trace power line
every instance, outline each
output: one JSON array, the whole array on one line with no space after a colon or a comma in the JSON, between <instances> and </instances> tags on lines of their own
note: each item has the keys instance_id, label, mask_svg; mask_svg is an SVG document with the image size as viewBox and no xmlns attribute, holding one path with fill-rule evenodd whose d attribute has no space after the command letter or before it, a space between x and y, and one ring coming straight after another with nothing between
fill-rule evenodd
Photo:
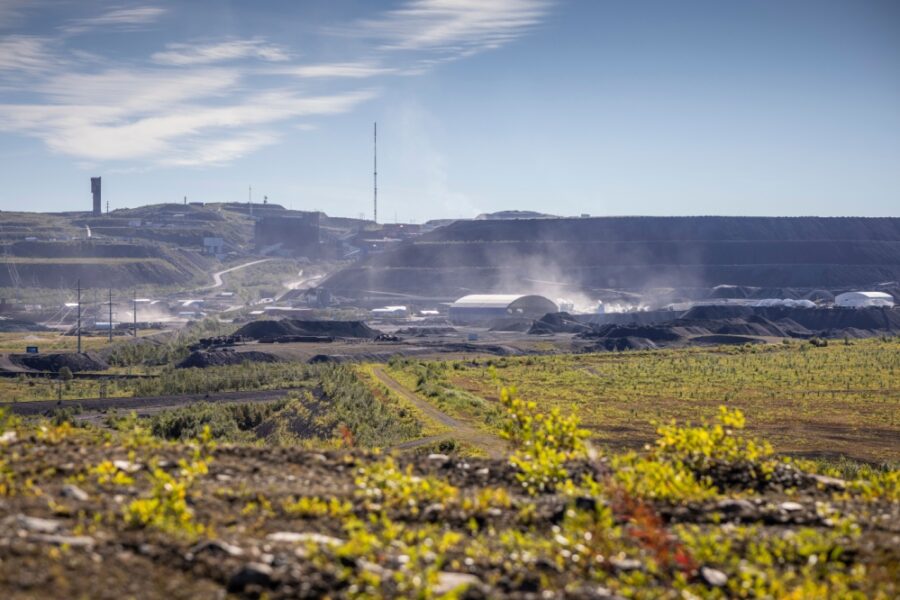
<instances>
[{"instance_id":1,"label":"power line","mask_svg":"<svg viewBox=\"0 0 900 600\"><path fill-rule=\"evenodd\" d=\"M113 307L112 301L111 288L109 288L108 294L108 302L109 308L108 312L109 316L108 324L109 328L108 333L108 342L112 343L112 305Z\"/></svg>"}]
</instances>

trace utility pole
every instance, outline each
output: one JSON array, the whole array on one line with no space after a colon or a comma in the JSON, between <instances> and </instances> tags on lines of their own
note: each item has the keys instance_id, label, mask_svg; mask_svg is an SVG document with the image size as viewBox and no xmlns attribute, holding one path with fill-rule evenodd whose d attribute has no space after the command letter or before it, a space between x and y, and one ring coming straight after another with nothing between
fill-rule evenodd
<instances>
[{"instance_id":1,"label":"utility pole","mask_svg":"<svg viewBox=\"0 0 900 600\"><path fill-rule=\"evenodd\" d=\"M80 354L82 350L81 337L81 295L80 278L77 281L77 323L76 327L77 341L77 352Z\"/></svg>"},{"instance_id":2,"label":"utility pole","mask_svg":"<svg viewBox=\"0 0 900 600\"><path fill-rule=\"evenodd\" d=\"M249 214L252 218L253 213L252 194L252 186L248 186L248 196Z\"/></svg>"},{"instance_id":3,"label":"utility pole","mask_svg":"<svg viewBox=\"0 0 900 600\"><path fill-rule=\"evenodd\" d=\"M136 292L136 288L133 292L133 334L136 339L137 337L137 311Z\"/></svg>"},{"instance_id":4,"label":"utility pole","mask_svg":"<svg viewBox=\"0 0 900 600\"><path fill-rule=\"evenodd\" d=\"M377 123L375 121L373 131L373 206L373 220L376 224L378 219L377 208Z\"/></svg>"},{"instance_id":5,"label":"utility pole","mask_svg":"<svg viewBox=\"0 0 900 600\"><path fill-rule=\"evenodd\" d=\"M108 327L109 325L108 334L108 342L112 343L112 332L113 334L112 325L113 327L112 318L112 306L111 288L109 288L108 300L109 314Z\"/></svg>"}]
</instances>

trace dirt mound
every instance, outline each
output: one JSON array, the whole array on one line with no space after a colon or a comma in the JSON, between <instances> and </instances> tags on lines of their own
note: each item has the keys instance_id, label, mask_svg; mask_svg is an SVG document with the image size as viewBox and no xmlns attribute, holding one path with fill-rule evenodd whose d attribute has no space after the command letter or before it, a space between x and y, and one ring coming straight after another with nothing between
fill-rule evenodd
<instances>
[{"instance_id":1,"label":"dirt mound","mask_svg":"<svg viewBox=\"0 0 900 600\"><path fill-rule=\"evenodd\" d=\"M42 325L30 321L6 317L0 317L0 333L38 332L43 331L48 331L48 329Z\"/></svg>"},{"instance_id":2,"label":"dirt mound","mask_svg":"<svg viewBox=\"0 0 900 600\"><path fill-rule=\"evenodd\" d=\"M531 328L533 323L533 319L521 319L510 318L506 319L498 319L489 323L489 331L500 332L519 332L523 333L528 332Z\"/></svg>"},{"instance_id":3,"label":"dirt mound","mask_svg":"<svg viewBox=\"0 0 900 600\"><path fill-rule=\"evenodd\" d=\"M723 283L734 288L717 292L737 299L752 289L754 298L797 298L797 293L826 286L864 287L900 278L900 219L894 218L635 217L458 221L364 259L330 276L321 284L339 295L364 295L367 290L453 297L471 290L501 290L508 281L528 282L534 275L528 268L536 261L552 266L557 277L584 291L603 288L635 291L653 287L709 289Z\"/></svg>"},{"instance_id":4,"label":"dirt mound","mask_svg":"<svg viewBox=\"0 0 900 600\"><path fill-rule=\"evenodd\" d=\"M809 309L794 309L783 307L756 308L758 314L774 321L781 319L788 318L811 331L818 332L828 330L853 329L870 331L872 335L888 332L900 332L900 310L878 307L858 309L827 308Z\"/></svg>"},{"instance_id":5,"label":"dirt mound","mask_svg":"<svg viewBox=\"0 0 900 600\"><path fill-rule=\"evenodd\" d=\"M416 326L399 329L396 333L399 335L405 335L417 337L423 337L435 335L444 335L458 332L456 328L447 326L434 326L420 327Z\"/></svg>"},{"instance_id":6,"label":"dirt mound","mask_svg":"<svg viewBox=\"0 0 900 600\"><path fill-rule=\"evenodd\" d=\"M773 298L784 299L798 299L802 297L804 292L795 288L787 287L762 287L754 289L752 293L748 295L749 298L758 299L769 299Z\"/></svg>"},{"instance_id":7,"label":"dirt mound","mask_svg":"<svg viewBox=\"0 0 900 600\"><path fill-rule=\"evenodd\" d=\"M32 286L55 288L63 282L70 286L79 278L83 288L97 287L105 289L109 284L119 289L136 285L167 285L182 284L206 278L210 263L209 259L193 251L159 243L135 243L101 242L92 240L84 242L18 242L10 246L10 253L14 257L19 278ZM11 276L4 270L0 275L0 287L16 285Z\"/></svg>"},{"instance_id":8,"label":"dirt mound","mask_svg":"<svg viewBox=\"0 0 900 600\"><path fill-rule=\"evenodd\" d=\"M833 303L835 295L829 291L820 289L818 290L814 290L807 293L802 298L815 302Z\"/></svg>"},{"instance_id":9,"label":"dirt mound","mask_svg":"<svg viewBox=\"0 0 900 600\"><path fill-rule=\"evenodd\" d=\"M740 335L715 334L715 335L698 336L690 340L691 344L708 345L732 345L755 344L763 344L766 342L758 338Z\"/></svg>"},{"instance_id":10,"label":"dirt mound","mask_svg":"<svg viewBox=\"0 0 900 600\"><path fill-rule=\"evenodd\" d=\"M560 312L558 313L548 313L534 322L528 332L530 334L578 333L583 333L593 331L590 326L580 322L566 312Z\"/></svg>"},{"instance_id":11,"label":"dirt mound","mask_svg":"<svg viewBox=\"0 0 900 600\"><path fill-rule=\"evenodd\" d=\"M854 309L816 308L809 309L784 306L755 307L745 306L709 306L694 306L680 317L651 325L609 323L595 327L592 331L579 333L577 337L584 339L609 339L631 337L648 339L659 345L669 345L680 342L691 344L757 343L759 338L766 337L807 339L816 336L824 338L861 338L900 333L900 311L883 308ZM678 312L670 312L674 318Z\"/></svg>"},{"instance_id":12,"label":"dirt mound","mask_svg":"<svg viewBox=\"0 0 900 600\"><path fill-rule=\"evenodd\" d=\"M578 338L641 338L655 342L674 342L682 340L684 336L683 332L679 331L674 326L660 325L623 325L607 324L589 332L578 334Z\"/></svg>"},{"instance_id":13,"label":"dirt mound","mask_svg":"<svg viewBox=\"0 0 900 600\"><path fill-rule=\"evenodd\" d=\"M197 351L193 352L186 358L176 365L176 368L182 369L187 368L204 368L216 366L238 365L247 362L262 362L267 363L280 362L279 358L271 354L257 351L235 352L229 349L220 349L211 351Z\"/></svg>"},{"instance_id":14,"label":"dirt mound","mask_svg":"<svg viewBox=\"0 0 900 600\"><path fill-rule=\"evenodd\" d=\"M709 321L714 320L748 318L754 314L754 308L747 306L704 305L691 307L688 311L681 315L680 319L695 321Z\"/></svg>"},{"instance_id":15,"label":"dirt mound","mask_svg":"<svg viewBox=\"0 0 900 600\"><path fill-rule=\"evenodd\" d=\"M743 286L729 285L718 285L710 290L709 297L712 298L722 298L741 299L748 298L752 291Z\"/></svg>"},{"instance_id":16,"label":"dirt mound","mask_svg":"<svg viewBox=\"0 0 900 600\"><path fill-rule=\"evenodd\" d=\"M17 354L11 354L8 359L16 365L37 371L57 373L64 367L68 367L73 373L85 371L101 371L106 370L110 367L99 355L93 352L85 353Z\"/></svg>"},{"instance_id":17,"label":"dirt mound","mask_svg":"<svg viewBox=\"0 0 900 600\"><path fill-rule=\"evenodd\" d=\"M614 351L637 350L645 350L658 348L659 346L649 339L640 337L622 337L618 338L606 338L596 344L589 349L591 351Z\"/></svg>"},{"instance_id":18,"label":"dirt mound","mask_svg":"<svg viewBox=\"0 0 900 600\"><path fill-rule=\"evenodd\" d=\"M256 340L289 336L325 336L337 338L356 338L373 339L382 332L371 328L362 321L318 321L285 319L276 321L268 320L256 321L246 324L233 335Z\"/></svg>"},{"instance_id":19,"label":"dirt mound","mask_svg":"<svg viewBox=\"0 0 900 600\"><path fill-rule=\"evenodd\" d=\"M331 343L336 339L331 336L318 336L296 335L290 335L288 336L284 336L265 338L260 338L259 343Z\"/></svg>"},{"instance_id":20,"label":"dirt mound","mask_svg":"<svg viewBox=\"0 0 900 600\"><path fill-rule=\"evenodd\" d=\"M805 338L812 337L815 333L790 318L783 318L776 321L777 325L790 337L801 338Z\"/></svg>"},{"instance_id":21,"label":"dirt mound","mask_svg":"<svg viewBox=\"0 0 900 600\"><path fill-rule=\"evenodd\" d=\"M650 325L661 323L668 323L677 319L683 314L683 311L665 310L655 310L651 311L623 312L610 312L590 316L590 322L597 324L612 324L627 325L631 324Z\"/></svg>"},{"instance_id":22,"label":"dirt mound","mask_svg":"<svg viewBox=\"0 0 900 600\"><path fill-rule=\"evenodd\" d=\"M713 323L710 328L717 334L747 336L789 337L788 333L780 326L764 317L758 315L754 315L745 320L741 319L731 319L722 324L717 326Z\"/></svg>"}]
</instances>

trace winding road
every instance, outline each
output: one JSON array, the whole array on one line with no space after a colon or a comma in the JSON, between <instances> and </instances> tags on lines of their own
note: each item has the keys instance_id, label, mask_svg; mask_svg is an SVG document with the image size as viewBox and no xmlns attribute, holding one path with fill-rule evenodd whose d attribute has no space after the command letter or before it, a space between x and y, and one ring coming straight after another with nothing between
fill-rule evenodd
<instances>
[{"instance_id":1,"label":"winding road","mask_svg":"<svg viewBox=\"0 0 900 600\"><path fill-rule=\"evenodd\" d=\"M210 285L199 288L198 291L213 289L223 286L223 281L222 276L228 273L243 269L255 265L275 260L272 258L265 258L235 266L212 274L214 282Z\"/></svg>"}]
</instances>

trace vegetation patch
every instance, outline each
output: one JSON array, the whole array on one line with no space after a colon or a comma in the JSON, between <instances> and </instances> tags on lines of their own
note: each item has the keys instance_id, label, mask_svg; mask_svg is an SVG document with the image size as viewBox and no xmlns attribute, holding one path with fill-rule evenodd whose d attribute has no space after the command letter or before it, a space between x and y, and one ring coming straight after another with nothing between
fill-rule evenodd
<instances>
[{"instance_id":1,"label":"vegetation patch","mask_svg":"<svg viewBox=\"0 0 900 600\"><path fill-rule=\"evenodd\" d=\"M900 461L900 338L860 340L819 347L800 341L774 346L696 348L596 354L513 357L450 361L393 361L390 367L391 376L450 414L466 416L499 433L502 412L500 388L518 386L524 401L535 401L544 413L555 407L578 416L595 444L609 449L638 449L655 439L654 422L714 420L721 404L753 416L748 432L769 441L776 451L809 458L837 459L842 455L872 463ZM452 402L455 393L478 401Z\"/></svg>"},{"instance_id":2,"label":"vegetation patch","mask_svg":"<svg viewBox=\"0 0 900 600\"><path fill-rule=\"evenodd\" d=\"M9 516L0 521L0 594L96 597L138 581L145 597L171 595L167 585L177 581L180 593L204 597L228 593L238 598L399 597L434 598L587 598L895 598L898 592L900 504L895 495L896 472L843 465L846 481L812 471L827 466L784 462L742 429L743 414L724 407L716 420L697 425L666 422L648 449L623 455L601 453L587 444L577 419L563 412L545 412L507 389L502 395L507 410L503 427L514 446L512 457L503 460L427 455L396 456L357 450L316 452L293 447L214 443L211 423L204 424L197 438L175 442L155 437L141 420L123 418L112 431L56 425L42 420L26 422L0 415L0 500ZM713 466L758 464L758 472L771 473L766 485L719 485ZM535 457L549 457L547 475L535 468ZM787 467L795 476L789 480L777 474ZM52 577L27 578L36 573L52 573Z\"/></svg>"}]
</instances>

